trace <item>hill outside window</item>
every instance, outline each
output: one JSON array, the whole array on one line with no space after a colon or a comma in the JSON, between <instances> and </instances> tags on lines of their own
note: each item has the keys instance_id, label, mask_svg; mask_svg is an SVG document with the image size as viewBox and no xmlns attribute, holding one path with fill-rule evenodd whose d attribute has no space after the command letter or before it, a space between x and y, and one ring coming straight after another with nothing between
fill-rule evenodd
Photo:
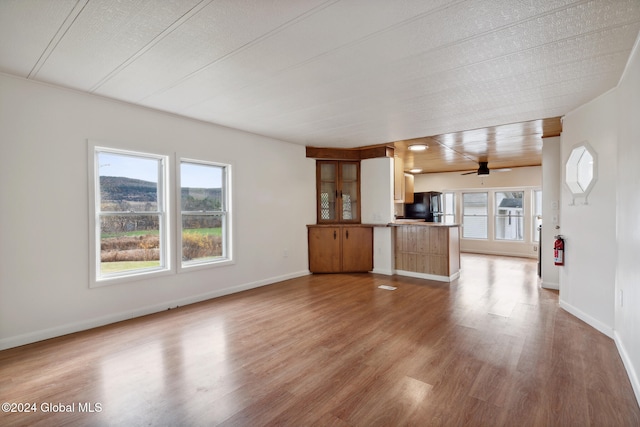
<instances>
[{"instance_id":1,"label":"hill outside window","mask_svg":"<svg viewBox=\"0 0 640 427\"><path fill-rule=\"evenodd\" d=\"M88 140L90 218L90 287L97 287L157 276L177 273L190 269L213 267L233 264L230 208L231 204L231 165L181 158L177 156L153 154L116 148L105 148ZM176 174L173 178L169 172L176 170Z\"/></svg>"},{"instance_id":2,"label":"hill outside window","mask_svg":"<svg viewBox=\"0 0 640 427\"><path fill-rule=\"evenodd\" d=\"M183 159L180 163L180 190L181 224L180 232L182 268L187 267L214 263L229 260L228 217L228 165L219 164Z\"/></svg>"},{"instance_id":3,"label":"hill outside window","mask_svg":"<svg viewBox=\"0 0 640 427\"><path fill-rule=\"evenodd\" d=\"M155 272L168 271L170 266L168 258L167 241L168 231L166 181L168 160L166 156L96 147L94 153L95 192L94 197L94 234L95 260L94 285L99 286L101 281L147 274Z\"/></svg>"}]
</instances>

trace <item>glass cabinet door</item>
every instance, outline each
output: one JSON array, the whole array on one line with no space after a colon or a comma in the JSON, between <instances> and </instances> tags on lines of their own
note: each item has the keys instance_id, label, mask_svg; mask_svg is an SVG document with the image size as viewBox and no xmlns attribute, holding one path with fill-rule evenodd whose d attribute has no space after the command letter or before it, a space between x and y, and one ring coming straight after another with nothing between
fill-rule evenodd
<instances>
[{"instance_id":1,"label":"glass cabinet door","mask_svg":"<svg viewBox=\"0 0 640 427\"><path fill-rule=\"evenodd\" d=\"M317 161L317 213L318 223L339 223L343 222L354 223L360 223L360 208L359 161Z\"/></svg>"},{"instance_id":2,"label":"glass cabinet door","mask_svg":"<svg viewBox=\"0 0 640 427\"><path fill-rule=\"evenodd\" d=\"M337 211L336 207L337 191L337 171L337 164L334 162L323 162L319 164L318 178L317 178L319 183L318 194L318 221L324 221L333 222L337 220Z\"/></svg>"},{"instance_id":3,"label":"glass cabinet door","mask_svg":"<svg viewBox=\"0 0 640 427\"><path fill-rule=\"evenodd\" d=\"M345 163L341 163L341 208L340 213L343 221L359 221L359 199L358 201L359 194L358 171L359 167L358 163Z\"/></svg>"}]
</instances>

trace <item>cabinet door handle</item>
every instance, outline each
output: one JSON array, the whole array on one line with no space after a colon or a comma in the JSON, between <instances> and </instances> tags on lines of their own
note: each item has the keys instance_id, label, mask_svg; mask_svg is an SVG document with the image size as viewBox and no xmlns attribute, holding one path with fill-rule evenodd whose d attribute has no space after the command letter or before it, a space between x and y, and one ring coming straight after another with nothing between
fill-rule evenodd
<instances>
[{"instance_id":1,"label":"cabinet door handle","mask_svg":"<svg viewBox=\"0 0 640 427\"><path fill-rule=\"evenodd\" d=\"M346 239L350 238L349 237L349 233L347 229L346 231Z\"/></svg>"},{"instance_id":2,"label":"cabinet door handle","mask_svg":"<svg viewBox=\"0 0 640 427\"><path fill-rule=\"evenodd\" d=\"M334 241L337 237L337 233L334 229L333 238L334 236Z\"/></svg>"}]
</instances>

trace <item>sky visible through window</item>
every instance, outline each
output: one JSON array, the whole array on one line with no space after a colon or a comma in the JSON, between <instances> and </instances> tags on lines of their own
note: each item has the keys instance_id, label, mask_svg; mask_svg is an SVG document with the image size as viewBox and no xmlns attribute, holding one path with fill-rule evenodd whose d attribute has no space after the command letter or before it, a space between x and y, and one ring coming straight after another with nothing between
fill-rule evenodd
<instances>
[{"instance_id":1,"label":"sky visible through window","mask_svg":"<svg viewBox=\"0 0 640 427\"><path fill-rule=\"evenodd\" d=\"M222 184L222 168L209 165L190 163L181 163L181 187L186 188L221 188Z\"/></svg>"},{"instance_id":2,"label":"sky visible through window","mask_svg":"<svg viewBox=\"0 0 640 427\"><path fill-rule=\"evenodd\" d=\"M152 158L148 158L105 152L98 153L98 159L100 171L99 176L123 177L157 183L158 181L158 160ZM221 188L222 184L222 168L208 165L189 163L182 163L180 171L181 175L181 186L192 188Z\"/></svg>"},{"instance_id":3,"label":"sky visible through window","mask_svg":"<svg viewBox=\"0 0 640 427\"><path fill-rule=\"evenodd\" d=\"M124 177L133 179L137 179L155 183L158 183L158 160L150 158L138 157L112 153L104 152L99 152L98 157L100 172L100 176Z\"/></svg>"}]
</instances>

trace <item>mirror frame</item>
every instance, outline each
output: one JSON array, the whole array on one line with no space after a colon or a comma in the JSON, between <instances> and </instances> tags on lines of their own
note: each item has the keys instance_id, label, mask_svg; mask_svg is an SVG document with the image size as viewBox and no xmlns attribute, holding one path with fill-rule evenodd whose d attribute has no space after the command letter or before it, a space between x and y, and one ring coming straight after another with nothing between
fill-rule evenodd
<instances>
[{"instance_id":1,"label":"mirror frame","mask_svg":"<svg viewBox=\"0 0 640 427\"><path fill-rule=\"evenodd\" d=\"M576 198L584 198L584 204L587 204L587 198L594 186L598 178L597 173L598 165L597 154L591 145L587 141L574 145L565 164L565 184L573 197L572 204L574 204ZM591 175L585 187L584 175ZM592 159L585 158L585 154L589 155Z\"/></svg>"}]
</instances>

